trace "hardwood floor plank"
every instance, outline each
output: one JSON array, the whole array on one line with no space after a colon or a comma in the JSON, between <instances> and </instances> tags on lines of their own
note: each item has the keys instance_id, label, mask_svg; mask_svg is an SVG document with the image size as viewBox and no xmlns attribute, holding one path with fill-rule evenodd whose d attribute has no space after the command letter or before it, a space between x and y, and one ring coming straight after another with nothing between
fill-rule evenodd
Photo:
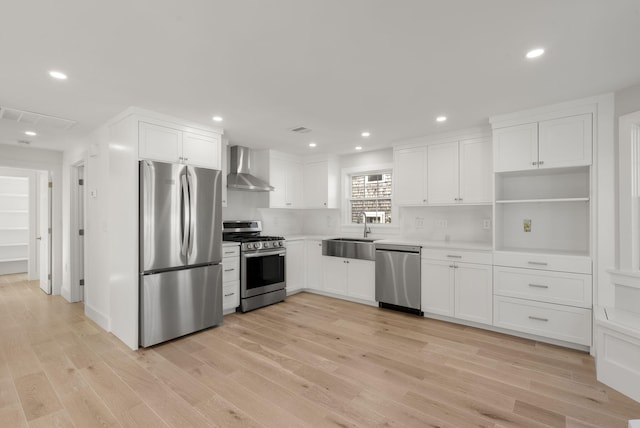
<instances>
[{"instance_id":1,"label":"hardwood floor plank","mask_svg":"<svg viewBox=\"0 0 640 428\"><path fill-rule=\"evenodd\" d=\"M0 420L4 426L13 428L17 428L28 427L28 424L21 406L16 404L16 405L7 406L0 409Z\"/></svg>"},{"instance_id":2,"label":"hardwood floor plank","mask_svg":"<svg viewBox=\"0 0 640 428\"><path fill-rule=\"evenodd\" d=\"M497 427L560 426L574 428L626 427L627 419L640 417L640 404L596 381L594 359L585 353L507 335L306 293L290 296L284 302L244 314L228 314L223 325L143 350L133 351L85 317L82 304L69 304L58 296L45 296L35 282L25 281L20 275L0 278L0 426L22 426L229 427L461 427L472 426Z\"/></svg>"},{"instance_id":3,"label":"hardwood floor plank","mask_svg":"<svg viewBox=\"0 0 640 428\"><path fill-rule=\"evenodd\" d=\"M39 372L20 377L15 380L16 389L27 420L28 421L51 414L63 408L61 404L44 372Z\"/></svg>"},{"instance_id":4,"label":"hardwood floor plank","mask_svg":"<svg viewBox=\"0 0 640 428\"><path fill-rule=\"evenodd\" d=\"M64 407L72 421L77 427L91 427L95 426L106 427L116 427L120 426L114 416L92 389L87 387L81 390L70 393L61 398Z\"/></svg>"},{"instance_id":5,"label":"hardwood floor plank","mask_svg":"<svg viewBox=\"0 0 640 428\"><path fill-rule=\"evenodd\" d=\"M62 410L57 412L34 420L29 422L29 428L72 428L76 426L72 421L66 410Z\"/></svg>"}]
</instances>

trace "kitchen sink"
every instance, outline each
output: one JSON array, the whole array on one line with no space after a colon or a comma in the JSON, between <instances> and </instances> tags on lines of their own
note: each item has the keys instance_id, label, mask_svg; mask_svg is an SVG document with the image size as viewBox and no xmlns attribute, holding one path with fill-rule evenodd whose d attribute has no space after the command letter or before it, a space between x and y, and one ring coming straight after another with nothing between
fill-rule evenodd
<instances>
[{"instance_id":1,"label":"kitchen sink","mask_svg":"<svg viewBox=\"0 0 640 428\"><path fill-rule=\"evenodd\" d=\"M375 261L375 250L374 239L364 238L358 238L338 237L340 238L327 239L322 241L322 254L326 256L331 256L356 259Z\"/></svg>"}]
</instances>

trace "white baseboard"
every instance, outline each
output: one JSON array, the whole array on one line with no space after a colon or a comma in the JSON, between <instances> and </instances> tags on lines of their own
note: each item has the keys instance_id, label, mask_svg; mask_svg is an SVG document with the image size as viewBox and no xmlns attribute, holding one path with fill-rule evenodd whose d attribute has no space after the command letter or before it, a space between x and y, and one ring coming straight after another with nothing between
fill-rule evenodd
<instances>
[{"instance_id":1,"label":"white baseboard","mask_svg":"<svg viewBox=\"0 0 640 428\"><path fill-rule=\"evenodd\" d=\"M96 310L85 302L85 315L88 317L102 328L108 332L111 332L110 325L110 320L107 316Z\"/></svg>"}]
</instances>

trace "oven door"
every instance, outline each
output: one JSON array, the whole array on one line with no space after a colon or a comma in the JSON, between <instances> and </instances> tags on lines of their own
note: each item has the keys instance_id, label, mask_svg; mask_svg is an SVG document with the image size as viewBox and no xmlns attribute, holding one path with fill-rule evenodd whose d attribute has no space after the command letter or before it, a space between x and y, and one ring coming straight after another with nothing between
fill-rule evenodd
<instances>
[{"instance_id":1,"label":"oven door","mask_svg":"<svg viewBox=\"0 0 640 428\"><path fill-rule=\"evenodd\" d=\"M241 298L246 298L285 288L285 248L272 251L262 251L250 253L243 252L241 255Z\"/></svg>"}]
</instances>

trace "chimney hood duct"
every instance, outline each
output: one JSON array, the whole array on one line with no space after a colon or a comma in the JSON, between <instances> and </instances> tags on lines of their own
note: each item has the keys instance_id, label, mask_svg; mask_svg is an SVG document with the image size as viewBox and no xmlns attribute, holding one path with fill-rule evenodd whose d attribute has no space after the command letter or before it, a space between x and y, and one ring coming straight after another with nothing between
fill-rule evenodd
<instances>
[{"instance_id":1,"label":"chimney hood duct","mask_svg":"<svg viewBox=\"0 0 640 428\"><path fill-rule=\"evenodd\" d=\"M230 149L230 172L227 177L227 187L233 189L252 191L272 191L276 189L261 179L256 177L250 173L250 158L249 160L250 151L247 147L237 146L232 146Z\"/></svg>"}]
</instances>

